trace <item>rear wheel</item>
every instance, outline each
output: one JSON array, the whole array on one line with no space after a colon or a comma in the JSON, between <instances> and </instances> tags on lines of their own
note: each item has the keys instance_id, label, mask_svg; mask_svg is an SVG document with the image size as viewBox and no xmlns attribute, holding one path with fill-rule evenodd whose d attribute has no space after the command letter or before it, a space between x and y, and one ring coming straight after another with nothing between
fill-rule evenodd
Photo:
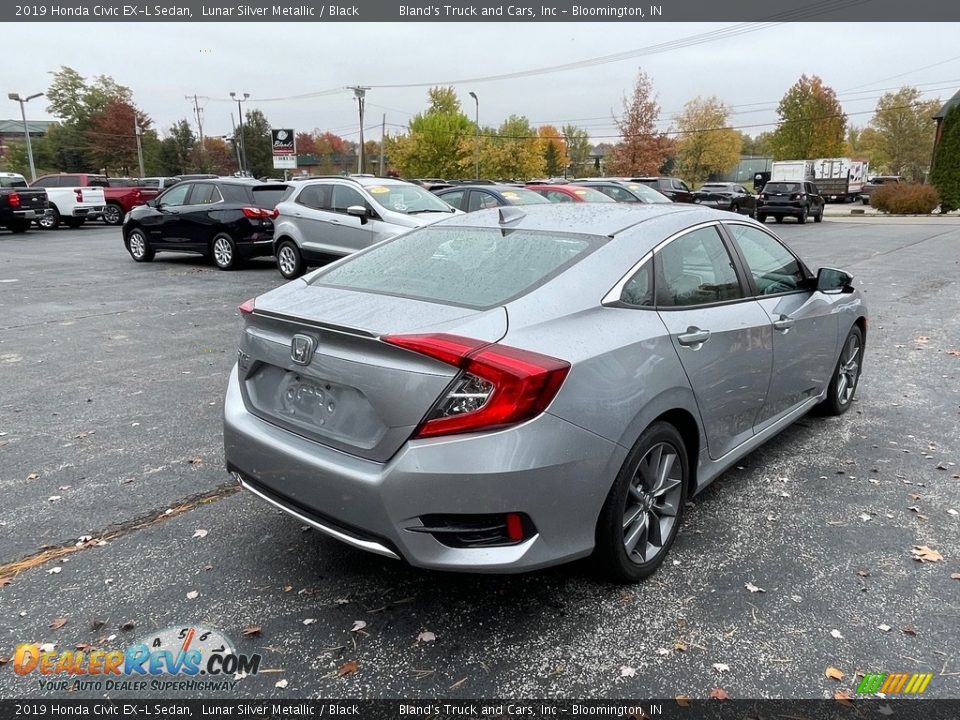
<instances>
[{"instance_id":1,"label":"rear wheel","mask_svg":"<svg viewBox=\"0 0 960 720\"><path fill-rule=\"evenodd\" d=\"M238 264L236 245L233 239L225 233L220 233L211 242L211 255L215 265L222 270L230 270L235 268Z\"/></svg>"},{"instance_id":2,"label":"rear wheel","mask_svg":"<svg viewBox=\"0 0 960 720\"><path fill-rule=\"evenodd\" d=\"M814 223L818 223L822 222L824 214L824 208L825 207L821 206L818 212L814 217Z\"/></svg>"},{"instance_id":3,"label":"rear wheel","mask_svg":"<svg viewBox=\"0 0 960 720\"><path fill-rule=\"evenodd\" d=\"M19 234L26 232L30 226L30 221L28 220L17 219L10 222L7 227L12 233Z\"/></svg>"},{"instance_id":4,"label":"rear wheel","mask_svg":"<svg viewBox=\"0 0 960 720\"><path fill-rule=\"evenodd\" d=\"M155 252L151 247L143 231L139 229L134 229L127 235L127 249L134 261L139 262L148 262L153 260L155 256Z\"/></svg>"},{"instance_id":5,"label":"rear wheel","mask_svg":"<svg viewBox=\"0 0 960 720\"><path fill-rule=\"evenodd\" d=\"M759 213L757 214L756 215L756 219L762 224L766 223L767 218L766 214Z\"/></svg>"},{"instance_id":6,"label":"rear wheel","mask_svg":"<svg viewBox=\"0 0 960 720\"><path fill-rule=\"evenodd\" d=\"M775 218L776 223L781 224L784 220L784 216L780 215L776 215Z\"/></svg>"},{"instance_id":7,"label":"rear wheel","mask_svg":"<svg viewBox=\"0 0 960 720\"><path fill-rule=\"evenodd\" d=\"M800 224L806 224L808 217L808 208L804 207L799 215L797 219Z\"/></svg>"},{"instance_id":8,"label":"rear wheel","mask_svg":"<svg viewBox=\"0 0 960 720\"><path fill-rule=\"evenodd\" d=\"M825 398L821 405L823 412L829 415L842 415L847 411L852 403L858 383L861 370L863 347L863 334L859 326L853 325L845 341L838 360Z\"/></svg>"},{"instance_id":9,"label":"rear wheel","mask_svg":"<svg viewBox=\"0 0 960 720\"><path fill-rule=\"evenodd\" d=\"M65 219L63 221L66 226L72 229L78 228L84 224L86 220L85 218L77 218L71 217Z\"/></svg>"},{"instance_id":10,"label":"rear wheel","mask_svg":"<svg viewBox=\"0 0 960 720\"><path fill-rule=\"evenodd\" d=\"M119 225L122 223L124 214L121 206L115 203L109 203L104 207L103 214L103 219L106 224L111 225Z\"/></svg>"},{"instance_id":11,"label":"rear wheel","mask_svg":"<svg viewBox=\"0 0 960 720\"><path fill-rule=\"evenodd\" d=\"M38 219L37 222L40 228L47 230L53 230L59 227L61 220L60 214L56 207L50 207L45 214Z\"/></svg>"},{"instance_id":12,"label":"rear wheel","mask_svg":"<svg viewBox=\"0 0 960 720\"><path fill-rule=\"evenodd\" d=\"M646 429L632 449L618 475L601 511L597 528L595 556L608 578L618 582L636 582L650 576L662 563L674 541L683 514L688 482L688 464L685 445L679 432L669 423L657 422Z\"/></svg>"},{"instance_id":13,"label":"rear wheel","mask_svg":"<svg viewBox=\"0 0 960 720\"><path fill-rule=\"evenodd\" d=\"M276 252L278 268L283 277L289 279L293 279L301 276L305 269L305 265L299 249L295 243L290 240L284 240L279 245Z\"/></svg>"}]
</instances>

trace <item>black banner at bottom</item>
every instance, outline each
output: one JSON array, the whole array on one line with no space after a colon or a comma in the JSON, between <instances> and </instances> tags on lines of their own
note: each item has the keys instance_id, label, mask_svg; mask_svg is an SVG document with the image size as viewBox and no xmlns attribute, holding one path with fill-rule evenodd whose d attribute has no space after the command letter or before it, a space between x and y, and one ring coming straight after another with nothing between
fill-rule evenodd
<instances>
[{"instance_id":1,"label":"black banner at bottom","mask_svg":"<svg viewBox=\"0 0 960 720\"><path fill-rule=\"evenodd\" d=\"M413 718L428 720L572 719L589 720L616 718L623 720L887 720L960 720L960 700L909 699L763 700L705 700L672 698L659 700L385 700L295 700L273 701L243 700L46 700L0 700L0 719L33 718L37 720L72 718L141 718L151 720L171 718L231 718L235 720L290 720L304 718L359 718L363 720L407 720Z\"/></svg>"}]
</instances>

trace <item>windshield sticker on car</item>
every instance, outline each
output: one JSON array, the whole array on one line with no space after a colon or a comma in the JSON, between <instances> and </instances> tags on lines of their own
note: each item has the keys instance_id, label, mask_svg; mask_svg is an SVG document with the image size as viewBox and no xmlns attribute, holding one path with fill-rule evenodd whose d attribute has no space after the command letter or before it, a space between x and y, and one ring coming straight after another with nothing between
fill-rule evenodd
<instances>
[{"instance_id":1,"label":"windshield sticker on car","mask_svg":"<svg viewBox=\"0 0 960 720\"><path fill-rule=\"evenodd\" d=\"M504 198L513 199L518 199L519 197L517 193L513 192L503 192L502 195Z\"/></svg>"},{"instance_id":2,"label":"windshield sticker on car","mask_svg":"<svg viewBox=\"0 0 960 720\"><path fill-rule=\"evenodd\" d=\"M580 195L586 195L588 191L586 190L574 190L575 194Z\"/></svg>"},{"instance_id":3,"label":"windshield sticker on car","mask_svg":"<svg viewBox=\"0 0 960 720\"><path fill-rule=\"evenodd\" d=\"M390 192L389 188L382 186L375 186L368 188L368 192L375 194L381 194Z\"/></svg>"}]
</instances>

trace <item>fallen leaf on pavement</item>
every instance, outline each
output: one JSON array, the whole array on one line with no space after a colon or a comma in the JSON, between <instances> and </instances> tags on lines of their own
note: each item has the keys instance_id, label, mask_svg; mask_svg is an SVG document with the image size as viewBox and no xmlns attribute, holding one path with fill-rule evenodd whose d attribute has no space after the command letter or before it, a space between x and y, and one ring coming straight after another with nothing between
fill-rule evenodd
<instances>
[{"instance_id":1,"label":"fallen leaf on pavement","mask_svg":"<svg viewBox=\"0 0 960 720\"><path fill-rule=\"evenodd\" d=\"M26 479L29 480L36 480L40 477L39 473L33 472L28 475Z\"/></svg>"},{"instance_id":2,"label":"fallen leaf on pavement","mask_svg":"<svg viewBox=\"0 0 960 720\"><path fill-rule=\"evenodd\" d=\"M367 625L366 621L360 620L355 620L352 629L351 627L351 632L357 632L363 630Z\"/></svg>"},{"instance_id":3,"label":"fallen leaf on pavement","mask_svg":"<svg viewBox=\"0 0 960 720\"><path fill-rule=\"evenodd\" d=\"M635 668L627 666L621 666L620 671L621 677L636 677L636 672Z\"/></svg>"},{"instance_id":4,"label":"fallen leaf on pavement","mask_svg":"<svg viewBox=\"0 0 960 720\"><path fill-rule=\"evenodd\" d=\"M877 626L877 629L881 630L883 632L888 632L893 628L889 625L885 624L881 624Z\"/></svg>"},{"instance_id":5,"label":"fallen leaf on pavement","mask_svg":"<svg viewBox=\"0 0 960 720\"><path fill-rule=\"evenodd\" d=\"M200 457L195 457L188 460L188 463L194 465L198 465L203 463L203 459Z\"/></svg>"},{"instance_id":6,"label":"fallen leaf on pavement","mask_svg":"<svg viewBox=\"0 0 960 720\"><path fill-rule=\"evenodd\" d=\"M950 575L951 579L960 580L960 573L954 573Z\"/></svg>"},{"instance_id":7,"label":"fallen leaf on pavement","mask_svg":"<svg viewBox=\"0 0 960 720\"><path fill-rule=\"evenodd\" d=\"M119 630L126 632L132 631L136 626L135 622L131 620L128 620L119 625Z\"/></svg>"},{"instance_id":8,"label":"fallen leaf on pavement","mask_svg":"<svg viewBox=\"0 0 960 720\"><path fill-rule=\"evenodd\" d=\"M436 640L436 636L433 632L427 631L423 631L418 635L417 640L419 642L433 642Z\"/></svg>"},{"instance_id":9,"label":"fallen leaf on pavement","mask_svg":"<svg viewBox=\"0 0 960 720\"><path fill-rule=\"evenodd\" d=\"M262 630L261 626L247 626L242 629L240 633L242 637L252 637L260 635Z\"/></svg>"},{"instance_id":10,"label":"fallen leaf on pavement","mask_svg":"<svg viewBox=\"0 0 960 720\"><path fill-rule=\"evenodd\" d=\"M709 694L709 698L721 701L727 700L729 696L726 691L722 688L713 688Z\"/></svg>"},{"instance_id":11,"label":"fallen leaf on pavement","mask_svg":"<svg viewBox=\"0 0 960 720\"><path fill-rule=\"evenodd\" d=\"M341 677L345 677L348 675L358 672L359 667L357 660L350 660L341 665L337 670L337 674Z\"/></svg>"},{"instance_id":12,"label":"fallen leaf on pavement","mask_svg":"<svg viewBox=\"0 0 960 720\"><path fill-rule=\"evenodd\" d=\"M58 617L53 620L49 625L50 629L57 630L63 628L67 623L67 618L62 617Z\"/></svg>"},{"instance_id":13,"label":"fallen leaf on pavement","mask_svg":"<svg viewBox=\"0 0 960 720\"><path fill-rule=\"evenodd\" d=\"M675 699L678 705L682 707L688 707L690 703L689 697L684 695L679 695L675 697Z\"/></svg>"},{"instance_id":14,"label":"fallen leaf on pavement","mask_svg":"<svg viewBox=\"0 0 960 720\"><path fill-rule=\"evenodd\" d=\"M50 653L54 652L55 648L56 647L54 643L44 643L39 646L40 651L43 652Z\"/></svg>"},{"instance_id":15,"label":"fallen leaf on pavement","mask_svg":"<svg viewBox=\"0 0 960 720\"><path fill-rule=\"evenodd\" d=\"M837 690L833 695L833 699L834 699L847 705L852 705L852 700L855 698L852 692L848 690Z\"/></svg>"},{"instance_id":16,"label":"fallen leaf on pavement","mask_svg":"<svg viewBox=\"0 0 960 720\"><path fill-rule=\"evenodd\" d=\"M0 656L0 666L8 664L11 660L12 659L8 656Z\"/></svg>"},{"instance_id":17,"label":"fallen leaf on pavement","mask_svg":"<svg viewBox=\"0 0 960 720\"><path fill-rule=\"evenodd\" d=\"M75 645L75 649L81 652L90 652L96 649L95 646L84 642L80 642Z\"/></svg>"},{"instance_id":18,"label":"fallen leaf on pavement","mask_svg":"<svg viewBox=\"0 0 960 720\"><path fill-rule=\"evenodd\" d=\"M284 585L286 586L283 586L282 590L284 593L288 593L292 591L293 590L293 586L289 585Z\"/></svg>"},{"instance_id":19,"label":"fallen leaf on pavement","mask_svg":"<svg viewBox=\"0 0 960 720\"><path fill-rule=\"evenodd\" d=\"M194 533L192 537L195 538L203 538L207 536L208 532L207 530L203 529L197 529Z\"/></svg>"},{"instance_id":20,"label":"fallen leaf on pavement","mask_svg":"<svg viewBox=\"0 0 960 720\"><path fill-rule=\"evenodd\" d=\"M665 656L670 654L670 650L666 648L659 648L656 652L660 655Z\"/></svg>"},{"instance_id":21,"label":"fallen leaf on pavement","mask_svg":"<svg viewBox=\"0 0 960 720\"><path fill-rule=\"evenodd\" d=\"M714 663L712 667L720 673L727 672L730 668L729 665L722 663Z\"/></svg>"},{"instance_id":22,"label":"fallen leaf on pavement","mask_svg":"<svg viewBox=\"0 0 960 720\"><path fill-rule=\"evenodd\" d=\"M195 591L190 591L186 594L186 598L189 599L195 599L199 596L199 592L194 590Z\"/></svg>"},{"instance_id":23,"label":"fallen leaf on pavement","mask_svg":"<svg viewBox=\"0 0 960 720\"><path fill-rule=\"evenodd\" d=\"M936 562L943 561L943 556L936 550L924 545L925 546L913 546L911 551L915 559L921 562Z\"/></svg>"},{"instance_id":24,"label":"fallen leaf on pavement","mask_svg":"<svg viewBox=\"0 0 960 720\"><path fill-rule=\"evenodd\" d=\"M840 631L836 629L832 629L829 634L836 639L843 639L843 636Z\"/></svg>"},{"instance_id":25,"label":"fallen leaf on pavement","mask_svg":"<svg viewBox=\"0 0 960 720\"><path fill-rule=\"evenodd\" d=\"M745 587L749 592L754 593L766 593L765 589L759 587L748 581L745 583Z\"/></svg>"},{"instance_id":26,"label":"fallen leaf on pavement","mask_svg":"<svg viewBox=\"0 0 960 720\"><path fill-rule=\"evenodd\" d=\"M948 355L956 357L960 357L960 350L955 349L951 349L946 351L945 351Z\"/></svg>"},{"instance_id":27,"label":"fallen leaf on pavement","mask_svg":"<svg viewBox=\"0 0 960 720\"><path fill-rule=\"evenodd\" d=\"M275 687L282 689L285 689L288 685L288 680L284 679L283 679L281 680L280 680L275 683Z\"/></svg>"},{"instance_id":28,"label":"fallen leaf on pavement","mask_svg":"<svg viewBox=\"0 0 960 720\"><path fill-rule=\"evenodd\" d=\"M303 620L303 625L307 626L310 625L317 623L316 619L312 618L308 618Z\"/></svg>"},{"instance_id":29,"label":"fallen leaf on pavement","mask_svg":"<svg viewBox=\"0 0 960 720\"><path fill-rule=\"evenodd\" d=\"M9 577L0 577L0 588L5 587L11 584L13 580Z\"/></svg>"},{"instance_id":30,"label":"fallen leaf on pavement","mask_svg":"<svg viewBox=\"0 0 960 720\"><path fill-rule=\"evenodd\" d=\"M61 496L57 495L53 495L48 498L49 503L50 502L56 502L62 499Z\"/></svg>"},{"instance_id":31,"label":"fallen leaf on pavement","mask_svg":"<svg viewBox=\"0 0 960 720\"><path fill-rule=\"evenodd\" d=\"M825 671L825 676L836 681L841 681L845 676L843 672L836 667L828 666Z\"/></svg>"},{"instance_id":32,"label":"fallen leaf on pavement","mask_svg":"<svg viewBox=\"0 0 960 720\"><path fill-rule=\"evenodd\" d=\"M46 570L48 574L58 574L62 571L62 567L58 566Z\"/></svg>"},{"instance_id":33,"label":"fallen leaf on pavement","mask_svg":"<svg viewBox=\"0 0 960 720\"><path fill-rule=\"evenodd\" d=\"M686 652L688 648L686 644L678 641L674 643L673 647L674 651L679 652Z\"/></svg>"},{"instance_id":34,"label":"fallen leaf on pavement","mask_svg":"<svg viewBox=\"0 0 960 720\"><path fill-rule=\"evenodd\" d=\"M859 518L863 521L868 521L872 520L872 516L865 512L859 515Z\"/></svg>"},{"instance_id":35,"label":"fallen leaf on pavement","mask_svg":"<svg viewBox=\"0 0 960 720\"><path fill-rule=\"evenodd\" d=\"M868 571L864 570L860 569L862 570L858 570L856 574L860 577L869 577L870 575Z\"/></svg>"},{"instance_id":36,"label":"fallen leaf on pavement","mask_svg":"<svg viewBox=\"0 0 960 720\"><path fill-rule=\"evenodd\" d=\"M918 633L916 629L912 626L905 626L901 631L904 635L912 637L916 637Z\"/></svg>"}]
</instances>

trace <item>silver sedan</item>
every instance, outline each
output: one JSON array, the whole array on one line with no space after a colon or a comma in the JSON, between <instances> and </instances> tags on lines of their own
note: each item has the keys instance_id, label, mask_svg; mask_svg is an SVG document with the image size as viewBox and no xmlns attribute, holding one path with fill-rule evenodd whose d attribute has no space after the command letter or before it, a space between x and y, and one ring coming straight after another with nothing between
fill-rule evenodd
<instances>
[{"instance_id":1,"label":"silver sedan","mask_svg":"<svg viewBox=\"0 0 960 720\"><path fill-rule=\"evenodd\" d=\"M226 395L224 435L227 466L245 488L266 502L350 545L426 568L491 572L525 571L592 555L610 578L632 583L659 567L675 539L687 501L737 461L812 409L840 415L851 406L860 375L867 324L866 304L847 273L825 267L814 273L776 236L751 219L690 205L572 204L495 209L460 215L373 246L245 303L239 350Z\"/></svg>"}]
</instances>

